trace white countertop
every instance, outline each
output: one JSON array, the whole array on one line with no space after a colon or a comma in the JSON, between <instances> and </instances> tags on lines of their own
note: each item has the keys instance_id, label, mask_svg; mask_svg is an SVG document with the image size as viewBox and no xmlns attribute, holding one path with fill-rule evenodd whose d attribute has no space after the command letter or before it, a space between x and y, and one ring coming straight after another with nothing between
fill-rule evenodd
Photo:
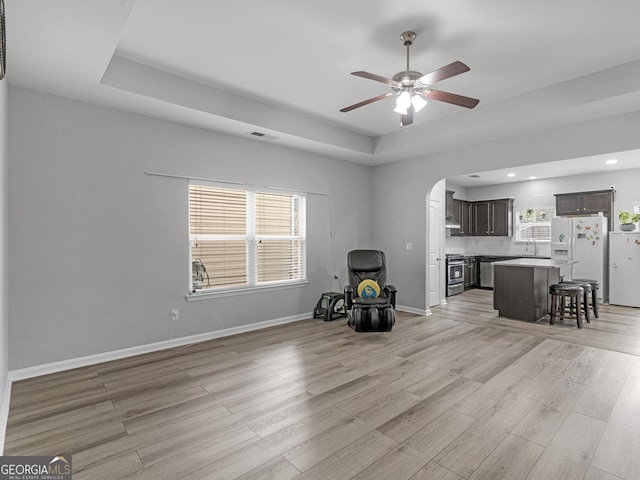
<instances>
[{"instance_id":1,"label":"white countertop","mask_svg":"<svg viewBox=\"0 0 640 480\"><path fill-rule=\"evenodd\" d=\"M577 263L577 261L555 260L550 259L528 258L517 258L519 259L507 260L503 261L493 262L493 265L498 266L527 267L558 268L562 266Z\"/></svg>"}]
</instances>

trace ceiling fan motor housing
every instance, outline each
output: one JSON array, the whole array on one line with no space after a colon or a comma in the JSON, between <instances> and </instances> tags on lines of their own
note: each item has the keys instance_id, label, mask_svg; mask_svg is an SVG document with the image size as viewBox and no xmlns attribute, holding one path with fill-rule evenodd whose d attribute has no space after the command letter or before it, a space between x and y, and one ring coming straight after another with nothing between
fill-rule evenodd
<instances>
[{"instance_id":1,"label":"ceiling fan motor housing","mask_svg":"<svg viewBox=\"0 0 640 480\"><path fill-rule=\"evenodd\" d=\"M392 77L393 80L399 83L404 87L411 86L420 78L424 75L421 72L409 70L410 71L403 71L396 74ZM400 87L397 88L400 89Z\"/></svg>"}]
</instances>

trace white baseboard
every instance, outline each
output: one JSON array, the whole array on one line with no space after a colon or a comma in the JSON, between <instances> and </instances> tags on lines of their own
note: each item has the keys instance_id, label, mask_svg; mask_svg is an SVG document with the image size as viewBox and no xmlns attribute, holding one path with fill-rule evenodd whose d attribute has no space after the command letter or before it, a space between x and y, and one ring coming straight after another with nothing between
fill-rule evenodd
<instances>
[{"instance_id":1,"label":"white baseboard","mask_svg":"<svg viewBox=\"0 0 640 480\"><path fill-rule=\"evenodd\" d=\"M429 315L429 310L418 309L413 307L404 306L398 305L396 305L396 310L423 316Z\"/></svg>"},{"instance_id":2,"label":"white baseboard","mask_svg":"<svg viewBox=\"0 0 640 480\"><path fill-rule=\"evenodd\" d=\"M11 395L12 382L9 376L7 376L3 395L0 406L0 452L4 453L4 447L6 435L6 431L8 420L9 411Z\"/></svg>"},{"instance_id":3,"label":"white baseboard","mask_svg":"<svg viewBox=\"0 0 640 480\"><path fill-rule=\"evenodd\" d=\"M0 452L4 452L4 445L11 395L12 382L87 366L153 352L177 347L271 327L313 318L313 312L302 314L219 330L196 335L178 338L160 342L133 347L40 365L9 371L7 377L4 393L0 407ZM427 315L431 312L411 307L396 305L397 310L418 315Z\"/></svg>"},{"instance_id":4,"label":"white baseboard","mask_svg":"<svg viewBox=\"0 0 640 480\"><path fill-rule=\"evenodd\" d=\"M77 358L9 371L7 382L22 380L73 369L147 353L168 349L251 331L262 329L269 327L313 318L313 312L302 314L219 330L175 339L108 352ZM8 402L6 408L8 414Z\"/></svg>"},{"instance_id":5,"label":"white baseboard","mask_svg":"<svg viewBox=\"0 0 640 480\"><path fill-rule=\"evenodd\" d=\"M10 405L12 382L27 379L58 372L138 355L191 344L279 325L313 318L313 312L271 320L190 336L108 352L15 370L9 371L7 377L4 392L0 406L0 452L4 453L4 446Z\"/></svg>"},{"instance_id":6,"label":"white baseboard","mask_svg":"<svg viewBox=\"0 0 640 480\"><path fill-rule=\"evenodd\" d=\"M313 318L313 312L300 314L236 327L228 328L170 340L107 352L40 365L9 371L7 379L8 385L12 382L87 366L153 352L201 342L284 324ZM431 311L405 306L397 305L396 310L423 316L429 315ZM4 391L6 396L10 392L10 387ZM4 408L4 403L0 408L0 416ZM8 412L8 403L6 408Z\"/></svg>"}]
</instances>

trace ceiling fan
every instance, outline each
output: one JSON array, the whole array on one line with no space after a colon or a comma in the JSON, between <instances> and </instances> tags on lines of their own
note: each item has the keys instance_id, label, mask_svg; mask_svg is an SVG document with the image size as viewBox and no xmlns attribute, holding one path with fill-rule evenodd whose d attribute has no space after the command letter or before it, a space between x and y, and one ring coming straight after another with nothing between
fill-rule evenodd
<instances>
[{"instance_id":1,"label":"ceiling fan","mask_svg":"<svg viewBox=\"0 0 640 480\"><path fill-rule=\"evenodd\" d=\"M401 127L413 124L413 113L421 110L427 103L427 98L472 109L480 102L476 99L430 88L435 83L466 72L471 69L459 60L425 75L417 71L410 70L410 48L417 35L411 31L406 31L401 36L401 40L406 47L406 70L395 74L391 79L363 71L352 72L353 75L369 79L383 83L391 87L392 92L388 92L341 109L340 112L347 112L394 95L398 97L394 111L401 114Z\"/></svg>"}]
</instances>

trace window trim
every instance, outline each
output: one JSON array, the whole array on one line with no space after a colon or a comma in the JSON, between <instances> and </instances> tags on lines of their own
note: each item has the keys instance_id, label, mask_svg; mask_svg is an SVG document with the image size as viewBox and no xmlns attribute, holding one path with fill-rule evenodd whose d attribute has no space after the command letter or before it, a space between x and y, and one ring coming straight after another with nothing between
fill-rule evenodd
<instances>
[{"instance_id":1,"label":"window trim","mask_svg":"<svg viewBox=\"0 0 640 480\"><path fill-rule=\"evenodd\" d=\"M189 179L187 190L187 213L188 225L187 229L188 241L188 291L186 297L188 301L210 298L234 296L259 292L294 288L308 285L307 268L306 194L298 191L284 191L267 188L255 188L244 184L232 185L198 179ZM210 239L219 235L192 235L189 194L189 187L192 185L242 191L247 193L246 217L246 235L240 235L218 236L228 239L242 240L247 242L246 265L247 284L215 287L193 291L192 274L192 240L199 237ZM277 238L269 236L268 240L279 239L294 240L302 243L301 278L257 283L257 241L265 235L256 235L256 203L255 198L257 193L262 193L300 198L298 225L301 229L301 234L297 236L282 236Z\"/></svg>"},{"instance_id":2,"label":"window trim","mask_svg":"<svg viewBox=\"0 0 640 480\"><path fill-rule=\"evenodd\" d=\"M236 287L209 289L188 293L185 297L187 301L193 301L204 300L214 298L219 298L239 296L254 293L258 293L307 287L310 283L307 279L303 280L291 280L290 283L285 283L247 287Z\"/></svg>"},{"instance_id":3,"label":"window trim","mask_svg":"<svg viewBox=\"0 0 640 480\"><path fill-rule=\"evenodd\" d=\"M514 244L525 244L529 243L534 240L538 243L545 244L551 244L551 237L549 240L535 239L520 239L519 236L520 229L519 228L520 223L519 216L519 212L524 211L529 209L540 210L550 210L552 213L551 217L549 220L549 228L551 228L551 220L555 215L555 205L537 205L535 206L527 205L522 207L518 206L513 206L513 214Z\"/></svg>"}]
</instances>

